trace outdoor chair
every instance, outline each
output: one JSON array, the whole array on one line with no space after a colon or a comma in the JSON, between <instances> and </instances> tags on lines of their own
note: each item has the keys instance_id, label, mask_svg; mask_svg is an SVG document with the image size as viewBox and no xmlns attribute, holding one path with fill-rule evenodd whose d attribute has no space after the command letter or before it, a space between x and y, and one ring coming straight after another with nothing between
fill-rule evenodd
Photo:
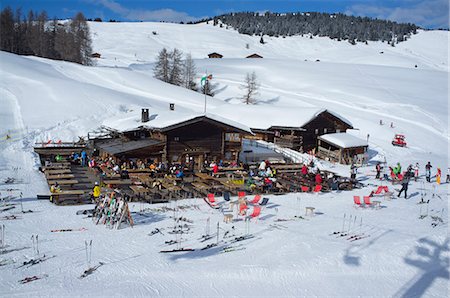
<instances>
[{"instance_id":1,"label":"outdoor chair","mask_svg":"<svg viewBox=\"0 0 450 298\"><path fill-rule=\"evenodd\" d=\"M250 200L250 204L254 204L252 205L258 204L259 200L260 202L261 196L262 195L257 194L251 202Z\"/></svg>"},{"instance_id":2,"label":"outdoor chair","mask_svg":"<svg viewBox=\"0 0 450 298\"><path fill-rule=\"evenodd\" d=\"M359 207L363 207L362 202L361 204L360 196L354 196L354 207L358 208Z\"/></svg>"}]
</instances>

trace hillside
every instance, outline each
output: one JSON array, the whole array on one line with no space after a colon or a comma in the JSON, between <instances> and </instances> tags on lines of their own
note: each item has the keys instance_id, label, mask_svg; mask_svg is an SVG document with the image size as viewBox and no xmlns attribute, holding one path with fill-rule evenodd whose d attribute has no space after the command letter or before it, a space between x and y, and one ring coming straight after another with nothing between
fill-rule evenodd
<instances>
[{"instance_id":1,"label":"hillside","mask_svg":"<svg viewBox=\"0 0 450 298\"><path fill-rule=\"evenodd\" d=\"M401 161L403 167L419 162L422 175L427 161L444 170L448 167L448 32L422 31L394 48L382 43L352 45L323 38L310 39L305 37L267 38L267 44L261 45L258 38L205 24L187 25L156 23L91 23L94 50L102 55L95 67L0 52L0 181L10 176L18 179L17 185L0 185L1 197L12 193L6 189L13 187L23 193L23 207L37 212L21 214L18 207L1 215L19 214L23 219L0 222L6 226L7 248L29 247L1 255L1 262L15 262L0 267L0 296L93 296L116 295L143 296L348 296L443 297L448 290L448 184L441 185L412 182L409 191L410 199L382 200L382 209L357 210L353 206L352 195L365 196L379 182L374 179L374 162L386 159L389 166ZM149 235L155 227L169 230L173 224L173 212L161 212L163 205L133 204L132 211L138 224L134 228L112 231L74 213L83 207L59 207L36 199L36 194L47 193L48 188L32 148L35 142L50 140L75 140L104 124L121 124L122 120L139 114L143 106L160 115L168 113L169 103L175 103L174 115L181 117L203 111L205 98L202 94L161 82L152 77L153 61L162 47L179 49L192 54L200 75L204 72L212 73L218 95L207 98L207 111L248 125L297 116L297 111L309 107L329 109L351 121L357 129L349 132L364 139L369 135L369 165L360 169L358 176L368 187L350 192L332 192L325 194L293 194L270 197L270 203L258 221L233 223L233 228L223 223L221 213L208 207L201 199L183 200L164 205L168 207L187 206L181 214L195 223L185 243L195 248L203 247L197 240L205 231L205 224L210 221L213 231L218 221L223 229L240 235L248 229L257 237L244 243L239 251L223 253L216 249L173 255L159 254L170 235ZM255 71L261 84L258 105L246 106L240 100L242 83L247 72ZM57 256L35 267L15 269L25 258L32 257L30 235L39 234L42 254ZM354 217L353 230L371 235L361 241L351 242L329 235L343 226L343 214ZM94 239L93 262L106 262L94 275L82 280L77 278L86 269L84 240ZM316 216L307 219L276 223L275 219L291 218L295 215L304 215L305 206L316 206ZM395 133L406 134L408 148L392 147L391 140ZM26 276L46 273L47 279L23 285L16 282ZM418 219L426 208L416 204L421 198L430 199L428 218ZM51 229L75 228L86 227L87 231L68 233L50 233ZM220 52L225 59L204 59L209 52ZM430 215L443 217L444 221L435 228ZM263 59L242 59L253 52L261 54ZM146 216L140 216L138 210L147 208ZM388 184L394 192L400 186Z\"/></svg>"}]
</instances>

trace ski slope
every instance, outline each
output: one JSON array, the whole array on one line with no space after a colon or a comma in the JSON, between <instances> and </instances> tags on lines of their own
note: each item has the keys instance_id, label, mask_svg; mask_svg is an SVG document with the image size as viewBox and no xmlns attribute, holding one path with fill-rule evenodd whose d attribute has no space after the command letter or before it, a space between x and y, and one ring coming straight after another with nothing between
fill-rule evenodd
<instances>
[{"instance_id":1,"label":"ski slope","mask_svg":"<svg viewBox=\"0 0 450 298\"><path fill-rule=\"evenodd\" d=\"M307 37L265 38L267 44L261 45L258 38L206 24L188 25L157 23L90 23L94 50L102 54L95 67L87 67L65 62L0 53L0 180L13 176L19 184L0 186L1 197L23 193L23 207L37 212L22 215L19 204L13 210L0 213L0 217L13 214L21 214L23 219L0 222L6 226L6 249L31 247L30 236L39 233L42 254L57 256L41 264L25 269L14 269L34 253L31 248L0 255L0 260L16 263L0 267L0 296L91 296L118 295L141 296L337 296L442 297L448 293L448 185L410 183L410 200L383 201L381 210L357 210L353 208L352 195L368 195L373 185L358 191L316 195L298 194L270 197L270 205L264 209L260 219L247 226L243 220L233 224L236 235L245 234L247 228L257 237L242 243L243 250L223 254L217 249L170 255L158 253L172 237L167 235L147 236L156 227L168 230L173 226L173 213L155 210L162 206L134 205L132 211L137 212L144 207L153 209L142 215L134 213L137 226L114 232L74 213L83 207L55 207L48 202L36 201L36 194L49 192L44 177L37 170L39 163L31 148L35 142L54 140L73 141L104 124L119 126L130 117L139 117L141 107L150 108L150 114L166 115L171 103L175 103L174 118L203 112L205 99L202 94L160 82L152 77L153 63L159 49L176 47L194 57L199 76L206 71L213 74L216 96L207 98L207 112L248 125L295 118L304 108L328 109L349 120L358 129L348 132L363 139L369 135L370 166L361 168L358 177L366 184L375 184L373 163L386 160L390 166L400 161L403 167L420 162L422 175L427 161L446 172L448 165L448 31L423 31L395 47L380 43L351 45L326 38ZM221 214L199 199L178 201L178 205L190 206L180 215L194 220L191 234L186 235L185 245L196 249L204 245L197 240L205 232L206 222L210 218L212 233L219 221L222 235L232 227L223 223ZM246 72L256 72L260 85L257 105L247 106L241 103L242 87ZM91 276L81 281L77 278L86 268L84 241L93 239L93 262L106 262ZM372 236L354 242L328 235L342 228L344 213L348 219L343 223ZM303 215L307 206L316 207L316 217L277 223L275 219L292 219L294 215ZM395 133L405 133L408 148L393 147L390 143ZM23 285L16 282L22 278L42 273L48 274L49 278ZM422 198L430 199L428 218L418 219L420 211L425 212L425 206L415 204ZM88 231L54 234L50 229L86 227ZM433 229L431 215L444 217L444 223ZM220 52L225 59L204 59L210 52ZM348 167L326 165L344 174L349 174ZM243 59L255 51L264 59ZM357 216L357 223L349 223L349 215Z\"/></svg>"}]
</instances>

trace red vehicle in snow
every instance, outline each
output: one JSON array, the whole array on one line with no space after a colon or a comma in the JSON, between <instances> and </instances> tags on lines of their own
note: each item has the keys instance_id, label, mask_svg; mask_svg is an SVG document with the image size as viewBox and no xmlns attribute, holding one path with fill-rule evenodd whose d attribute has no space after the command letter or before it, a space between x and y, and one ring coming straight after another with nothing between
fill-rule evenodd
<instances>
[{"instance_id":1,"label":"red vehicle in snow","mask_svg":"<svg viewBox=\"0 0 450 298\"><path fill-rule=\"evenodd\" d=\"M405 136L402 134L396 134L392 142L392 145L402 147L406 147L407 145L406 141L405 140Z\"/></svg>"}]
</instances>

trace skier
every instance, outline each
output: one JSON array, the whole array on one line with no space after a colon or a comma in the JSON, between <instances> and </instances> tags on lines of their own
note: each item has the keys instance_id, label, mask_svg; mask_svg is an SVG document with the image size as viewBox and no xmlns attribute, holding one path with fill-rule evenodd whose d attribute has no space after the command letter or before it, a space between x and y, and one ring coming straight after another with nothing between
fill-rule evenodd
<instances>
[{"instance_id":1,"label":"skier","mask_svg":"<svg viewBox=\"0 0 450 298\"><path fill-rule=\"evenodd\" d=\"M441 183L441 169L439 168L437 168L436 181L439 186Z\"/></svg>"},{"instance_id":2,"label":"skier","mask_svg":"<svg viewBox=\"0 0 450 298\"><path fill-rule=\"evenodd\" d=\"M382 168L380 162L378 162L376 166L376 174L377 172L376 177L376 179L380 179L381 170Z\"/></svg>"},{"instance_id":3,"label":"skier","mask_svg":"<svg viewBox=\"0 0 450 298\"><path fill-rule=\"evenodd\" d=\"M447 183L449 183L450 181L450 166L447 170L446 184Z\"/></svg>"},{"instance_id":4,"label":"skier","mask_svg":"<svg viewBox=\"0 0 450 298\"><path fill-rule=\"evenodd\" d=\"M403 178L402 183L402 187L398 195L399 198L401 194L404 190L405 196L405 200L407 197L408 184L410 179L410 175L406 174Z\"/></svg>"},{"instance_id":5,"label":"skier","mask_svg":"<svg viewBox=\"0 0 450 298\"><path fill-rule=\"evenodd\" d=\"M93 198L94 202L98 202L101 192L101 189L98 182L95 182L95 184L93 190Z\"/></svg>"},{"instance_id":6,"label":"skier","mask_svg":"<svg viewBox=\"0 0 450 298\"><path fill-rule=\"evenodd\" d=\"M401 174L401 170L402 170L400 163L398 161L397 165L393 170L394 174L396 175Z\"/></svg>"},{"instance_id":7,"label":"skier","mask_svg":"<svg viewBox=\"0 0 450 298\"><path fill-rule=\"evenodd\" d=\"M419 176L419 163L417 162L413 169L414 171L414 178L416 182Z\"/></svg>"},{"instance_id":8,"label":"skier","mask_svg":"<svg viewBox=\"0 0 450 298\"><path fill-rule=\"evenodd\" d=\"M427 182L431 182L431 170L432 166L430 162L430 160L426 165L425 167L426 171L426 178Z\"/></svg>"}]
</instances>

